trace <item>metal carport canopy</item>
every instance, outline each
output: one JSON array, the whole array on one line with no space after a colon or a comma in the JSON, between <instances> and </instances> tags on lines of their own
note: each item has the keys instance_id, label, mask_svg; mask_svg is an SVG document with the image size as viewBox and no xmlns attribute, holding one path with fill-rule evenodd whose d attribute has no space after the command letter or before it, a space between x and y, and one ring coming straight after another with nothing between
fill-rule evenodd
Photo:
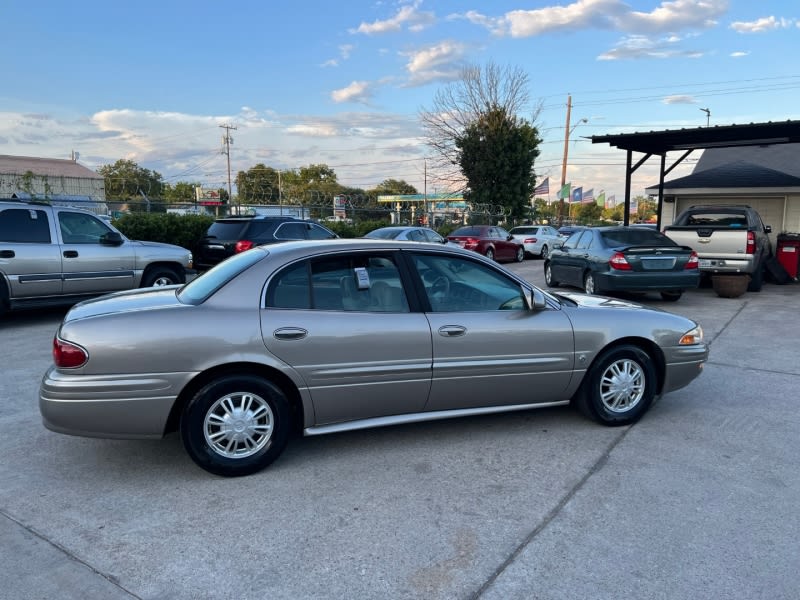
<instances>
[{"instance_id":1,"label":"metal carport canopy","mask_svg":"<svg viewBox=\"0 0 800 600\"><path fill-rule=\"evenodd\" d=\"M657 224L660 230L664 182L664 177L696 149L719 148L723 147L768 145L800 142L800 121L789 120L781 122L772 122L695 128L607 135L590 137L592 143L605 143L627 151L624 215L624 224L628 226L630 218L631 175L653 155L661 156L658 189ZM682 151L681 156L670 166L666 168L666 154L670 151ZM632 162L633 151L645 154L634 166Z\"/></svg>"}]
</instances>

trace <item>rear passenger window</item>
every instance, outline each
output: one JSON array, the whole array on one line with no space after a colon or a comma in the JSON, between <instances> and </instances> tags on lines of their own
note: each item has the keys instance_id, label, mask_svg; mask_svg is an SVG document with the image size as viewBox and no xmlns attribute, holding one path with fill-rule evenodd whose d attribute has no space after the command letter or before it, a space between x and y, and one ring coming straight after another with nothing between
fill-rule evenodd
<instances>
[{"instance_id":1,"label":"rear passenger window","mask_svg":"<svg viewBox=\"0 0 800 600\"><path fill-rule=\"evenodd\" d=\"M44 210L28 209L8 209L0 212L0 242L33 243L51 243L51 238L47 214Z\"/></svg>"}]
</instances>

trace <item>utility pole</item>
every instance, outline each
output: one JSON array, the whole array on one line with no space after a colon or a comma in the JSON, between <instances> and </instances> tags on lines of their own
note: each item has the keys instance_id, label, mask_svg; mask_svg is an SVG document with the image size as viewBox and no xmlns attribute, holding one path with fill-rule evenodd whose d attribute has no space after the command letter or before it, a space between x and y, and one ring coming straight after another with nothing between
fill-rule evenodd
<instances>
[{"instance_id":1,"label":"utility pole","mask_svg":"<svg viewBox=\"0 0 800 600\"><path fill-rule=\"evenodd\" d=\"M706 113L707 119L707 127L711 126L710 125L710 114L711 112L709 108L700 108L699 110L704 111L702 112Z\"/></svg>"},{"instance_id":2,"label":"utility pole","mask_svg":"<svg viewBox=\"0 0 800 600\"><path fill-rule=\"evenodd\" d=\"M559 227L563 225L564 209L565 203L562 192L566 183L567 162L570 128L571 106L571 95L568 95L566 118L564 148L563 155L561 179L561 186L559 192L559 200L558 223Z\"/></svg>"},{"instance_id":3,"label":"utility pole","mask_svg":"<svg viewBox=\"0 0 800 600\"><path fill-rule=\"evenodd\" d=\"M230 124L223 124L218 127L225 129L226 131L223 137L224 148L221 152L227 155L227 166L228 188L228 200L229 204L232 204L232 190L231 177L230 154L230 146L233 142L233 139L230 134L230 130L237 130L237 127Z\"/></svg>"}]
</instances>

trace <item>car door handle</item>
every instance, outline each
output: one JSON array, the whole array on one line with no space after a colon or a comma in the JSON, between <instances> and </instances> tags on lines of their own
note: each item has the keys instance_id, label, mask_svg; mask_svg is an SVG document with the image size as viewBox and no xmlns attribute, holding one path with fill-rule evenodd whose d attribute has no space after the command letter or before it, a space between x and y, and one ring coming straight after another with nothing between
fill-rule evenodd
<instances>
[{"instance_id":1,"label":"car door handle","mask_svg":"<svg viewBox=\"0 0 800 600\"><path fill-rule=\"evenodd\" d=\"M2 250L4 251L0 251L0 258L11 258L15 257L15 252L12 250Z\"/></svg>"},{"instance_id":2,"label":"car door handle","mask_svg":"<svg viewBox=\"0 0 800 600\"><path fill-rule=\"evenodd\" d=\"M273 336L277 339L282 340L292 340L303 339L308 335L308 331L301 328L287 327L278 329L273 332Z\"/></svg>"},{"instance_id":3,"label":"car door handle","mask_svg":"<svg viewBox=\"0 0 800 600\"><path fill-rule=\"evenodd\" d=\"M438 329L439 334L444 337L456 337L460 336L465 335L467 330L466 327L455 325L445 325Z\"/></svg>"},{"instance_id":4,"label":"car door handle","mask_svg":"<svg viewBox=\"0 0 800 600\"><path fill-rule=\"evenodd\" d=\"M79 255L77 251L73 250L68 250L63 252L63 256L66 258L77 258Z\"/></svg>"}]
</instances>

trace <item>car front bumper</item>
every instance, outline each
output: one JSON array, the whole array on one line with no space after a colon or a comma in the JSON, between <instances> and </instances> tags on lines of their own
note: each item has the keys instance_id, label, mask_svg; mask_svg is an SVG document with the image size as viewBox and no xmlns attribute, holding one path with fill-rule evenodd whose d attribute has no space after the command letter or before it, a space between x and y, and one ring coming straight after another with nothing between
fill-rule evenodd
<instances>
[{"instance_id":1,"label":"car front bumper","mask_svg":"<svg viewBox=\"0 0 800 600\"><path fill-rule=\"evenodd\" d=\"M673 391L684 387L692 381L702 373L703 367L709 356L709 350L707 344L703 343L694 345L680 346L664 349L665 359L665 375L662 393Z\"/></svg>"},{"instance_id":2,"label":"car front bumper","mask_svg":"<svg viewBox=\"0 0 800 600\"><path fill-rule=\"evenodd\" d=\"M193 373L128 374L108 375L83 375L63 372L51 367L43 377L40 388L39 406L44 426L53 431L77 436L127 439L163 437L170 412L179 392L192 377Z\"/></svg>"}]
</instances>

